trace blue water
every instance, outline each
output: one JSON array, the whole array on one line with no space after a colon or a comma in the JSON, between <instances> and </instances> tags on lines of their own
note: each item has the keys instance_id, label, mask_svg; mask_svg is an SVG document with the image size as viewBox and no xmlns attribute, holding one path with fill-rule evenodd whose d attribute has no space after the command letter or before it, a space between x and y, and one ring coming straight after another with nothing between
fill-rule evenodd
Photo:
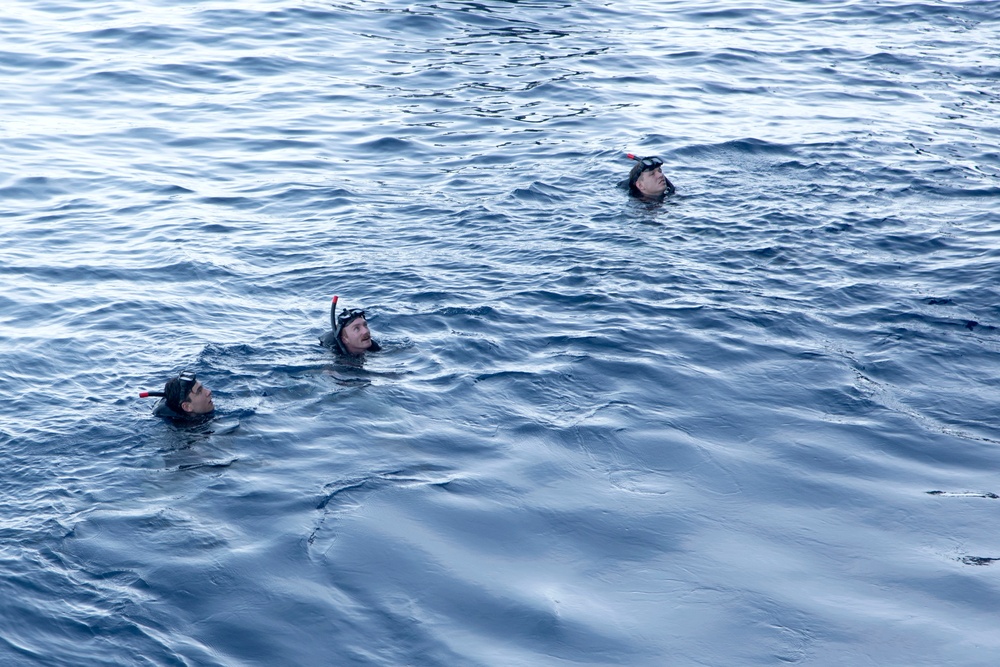
<instances>
[{"instance_id":1,"label":"blue water","mask_svg":"<svg viewBox=\"0 0 1000 667\"><path fill-rule=\"evenodd\" d=\"M903 2L494 0L426 2L6 0L0 16L0 493L0 665L987 665L997 659L1000 588L1000 423L996 415L1000 337L1000 5L993 0ZM188 368L214 390L219 416L212 428L181 430L149 416L152 403L137 396ZM359 365L340 363L315 342L327 330L331 295L365 309L382 351ZM627 151L661 156L678 193L659 205L632 201L614 185L628 173Z\"/></svg>"}]
</instances>

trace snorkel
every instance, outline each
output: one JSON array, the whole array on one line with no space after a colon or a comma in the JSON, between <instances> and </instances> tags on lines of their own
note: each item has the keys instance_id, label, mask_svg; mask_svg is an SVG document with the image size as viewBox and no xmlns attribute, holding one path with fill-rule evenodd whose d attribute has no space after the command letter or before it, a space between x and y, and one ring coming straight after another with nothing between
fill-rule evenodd
<instances>
[{"instance_id":1,"label":"snorkel","mask_svg":"<svg viewBox=\"0 0 1000 667\"><path fill-rule=\"evenodd\" d=\"M334 295L331 302L330 316L331 330L320 338L320 344L330 349L339 354L347 354L340 337L342 326L338 324L336 309L339 298L339 295Z\"/></svg>"},{"instance_id":2,"label":"snorkel","mask_svg":"<svg viewBox=\"0 0 1000 667\"><path fill-rule=\"evenodd\" d=\"M641 158L631 153L627 153L626 157L639 163L643 167L639 173L662 166L663 160L656 156Z\"/></svg>"}]
</instances>

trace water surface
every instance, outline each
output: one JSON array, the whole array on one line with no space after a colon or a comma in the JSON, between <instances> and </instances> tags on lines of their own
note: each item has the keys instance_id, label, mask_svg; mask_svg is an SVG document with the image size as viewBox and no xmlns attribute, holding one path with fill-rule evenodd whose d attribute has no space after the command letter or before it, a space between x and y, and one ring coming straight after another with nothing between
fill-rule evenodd
<instances>
[{"instance_id":1,"label":"water surface","mask_svg":"<svg viewBox=\"0 0 1000 667\"><path fill-rule=\"evenodd\" d=\"M12 1L0 18L2 94L0 190L0 467L4 509L0 516L0 663L19 665L563 665L988 664L997 653L999 438L995 409L998 336L1000 9L987 0L864 3L523 1L355 2ZM178 429L150 417L151 402L136 396L188 368L214 390L221 419L213 429ZM319 346L332 294L363 308L384 351L347 365ZM626 152L661 156L678 193L659 205L631 201L616 185L629 170Z\"/></svg>"}]
</instances>

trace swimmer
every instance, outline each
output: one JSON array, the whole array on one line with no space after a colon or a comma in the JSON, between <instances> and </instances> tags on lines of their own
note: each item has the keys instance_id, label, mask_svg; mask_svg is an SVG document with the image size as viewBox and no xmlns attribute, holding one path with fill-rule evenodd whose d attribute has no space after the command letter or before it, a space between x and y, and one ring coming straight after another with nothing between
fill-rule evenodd
<instances>
[{"instance_id":1,"label":"swimmer","mask_svg":"<svg viewBox=\"0 0 1000 667\"><path fill-rule=\"evenodd\" d=\"M641 158L629 153L628 157L636 162L629 174L627 185L631 195L643 199L653 199L662 198L675 192L675 188L662 172L661 168L663 161L658 157L649 157Z\"/></svg>"},{"instance_id":2,"label":"swimmer","mask_svg":"<svg viewBox=\"0 0 1000 667\"><path fill-rule=\"evenodd\" d=\"M211 390L198 381L194 373L184 372L167 381L162 392L141 392L139 397L162 397L153 410L154 415L162 418L178 420L185 420L202 419L214 411L214 404Z\"/></svg>"},{"instance_id":3,"label":"swimmer","mask_svg":"<svg viewBox=\"0 0 1000 667\"><path fill-rule=\"evenodd\" d=\"M340 315L336 315L336 308L338 297L334 295L331 307L331 320L332 330L320 338L320 344L341 355L360 356L367 352L374 352L382 349L377 342L372 339L365 315L365 311L360 309L343 309Z\"/></svg>"}]
</instances>

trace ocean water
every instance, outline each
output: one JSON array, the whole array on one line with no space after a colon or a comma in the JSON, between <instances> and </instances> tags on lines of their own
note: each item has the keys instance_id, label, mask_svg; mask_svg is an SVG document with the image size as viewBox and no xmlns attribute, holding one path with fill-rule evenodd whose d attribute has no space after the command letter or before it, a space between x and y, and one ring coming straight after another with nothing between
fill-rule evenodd
<instances>
[{"instance_id":1,"label":"ocean water","mask_svg":"<svg viewBox=\"0 0 1000 667\"><path fill-rule=\"evenodd\" d=\"M1000 342L1000 5L993 0L677 2L580 0L377 1L253 0L5 0L0 15L0 490L0 665L499 665L989 665L1000 655L1000 425L996 412ZM137 398L186 368L216 393L217 420L202 429L181 429L150 416L152 400ZM332 295L364 309L383 351L347 364L320 346ZM636 202L615 186L628 172L627 152L661 156L678 193L661 203Z\"/></svg>"}]
</instances>

